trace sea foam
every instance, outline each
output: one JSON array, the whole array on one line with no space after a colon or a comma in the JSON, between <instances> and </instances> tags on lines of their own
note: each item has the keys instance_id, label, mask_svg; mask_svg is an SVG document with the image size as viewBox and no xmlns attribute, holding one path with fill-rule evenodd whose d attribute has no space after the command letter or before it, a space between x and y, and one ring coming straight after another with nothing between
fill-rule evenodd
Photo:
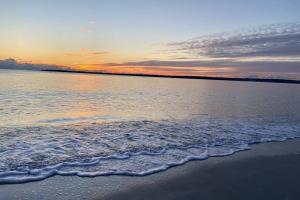
<instances>
[{"instance_id":1,"label":"sea foam","mask_svg":"<svg viewBox=\"0 0 300 200\"><path fill-rule=\"evenodd\" d=\"M96 122L90 123L86 122L48 125L15 127L0 127L0 183L19 183L44 179L54 175L74 175L88 177L98 176L117 175L142 176L165 170L171 167L183 164L191 160L199 160L211 157L231 155L235 152L250 149L249 144L272 141L282 141L300 136L300 122L281 119L266 119L262 117L239 119L228 119L214 118L207 116L202 116L197 118L182 121L178 120L142 121L126 121Z\"/></svg>"}]
</instances>

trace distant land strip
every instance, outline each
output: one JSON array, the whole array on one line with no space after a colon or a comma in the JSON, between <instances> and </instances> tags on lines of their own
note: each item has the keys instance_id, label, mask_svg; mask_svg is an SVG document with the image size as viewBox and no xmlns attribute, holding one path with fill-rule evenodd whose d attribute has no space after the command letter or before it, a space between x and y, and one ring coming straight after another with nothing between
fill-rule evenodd
<instances>
[{"instance_id":1,"label":"distant land strip","mask_svg":"<svg viewBox=\"0 0 300 200\"><path fill-rule=\"evenodd\" d=\"M64 70L44 69L40 71L53 72L72 73L89 74L93 74L110 75L127 76L146 77L151 77L170 78L190 79L215 80L234 81L259 82L281 83L298 84L300 84L300 80L277 79L257 78L237 78L223 77L219 77L199 76L188 76L168 75L157 75L143 74L139 74L119 73L99 72L86 71L66 70Z\"/></svg>"}]
</instances>

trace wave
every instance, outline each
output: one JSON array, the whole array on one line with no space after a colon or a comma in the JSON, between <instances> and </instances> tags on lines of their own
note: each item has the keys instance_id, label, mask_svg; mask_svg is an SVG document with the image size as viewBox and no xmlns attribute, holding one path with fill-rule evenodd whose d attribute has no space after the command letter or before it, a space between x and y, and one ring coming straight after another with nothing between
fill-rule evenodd
<instances>
[{"instance_id":1,"label":"wave","mask_svg":"<svg viewBox=\"0 0 300 200\"><path fill-rule=\"evenodd\" d=\"M174 166L181 165L191 160L199 160L217 156L227 156L239 151L251 149L249 144L273 141L282 141L293 138L300 137L300 125L299 121L266 119L259 117L248 119L228 119L212 118L208 116L201 116L200 118L181 121L170 121L166 120L156 121L124 121L63 124L57 125L17 127L0 127L0 183L20 183L39 180L55 175L74 175L86 177L114 175L143 176L162 171Z\"/></svg>"}]
</instances>

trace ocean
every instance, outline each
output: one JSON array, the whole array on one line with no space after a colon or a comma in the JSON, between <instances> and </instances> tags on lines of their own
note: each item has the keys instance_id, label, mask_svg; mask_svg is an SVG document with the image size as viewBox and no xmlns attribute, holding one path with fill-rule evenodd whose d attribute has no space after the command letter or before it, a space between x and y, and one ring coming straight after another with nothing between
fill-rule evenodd
<instances>
[{"instance_id":1,"label":"ocean","mask_svg":"<svg viewBox=\"0 0 300 200\"><path fill-rule=\"evenodd\" d=\"M171 167L183 164L191 160L199 160L217 156L226 156L239 151L251 149L250 144L273 141L280 141L300 137L300 86L296 84L241 82L210 80L199 80L168 78L142 77L119 76L12 70L0 70L0 183L21 183L30 181L41 180L54 175L74 175L86 177L114 175L142 176L166 170Z\"/></svg>"}]
</instances>

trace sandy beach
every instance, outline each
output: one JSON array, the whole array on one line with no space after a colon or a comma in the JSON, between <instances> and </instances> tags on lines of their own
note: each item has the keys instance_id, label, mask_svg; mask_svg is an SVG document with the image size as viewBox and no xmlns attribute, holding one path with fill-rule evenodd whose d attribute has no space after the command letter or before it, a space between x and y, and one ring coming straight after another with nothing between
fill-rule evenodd
<instances>
[{"instance_id":1,"label":"sandy beach","mask_svg":"<svg viewBox=\"0 0 300 200\"><path fill-rule=\"evenodd\" d=\"M32 182L21 184L0 185L0 189L1 195L0 199L6 200L27 199L38 200L59 199L85 199L89 200L104 199L232 199L300 199L300 140L297 139L284 142L274 142L252 145L250 150L236 153L230 156L209 158L209 159L198 161L192 161L182 166L174 167L166 171L143 177L113 176L90 178L82 178L74 176L55 176L42 181Z\"/></svg>"}]
</instances>

